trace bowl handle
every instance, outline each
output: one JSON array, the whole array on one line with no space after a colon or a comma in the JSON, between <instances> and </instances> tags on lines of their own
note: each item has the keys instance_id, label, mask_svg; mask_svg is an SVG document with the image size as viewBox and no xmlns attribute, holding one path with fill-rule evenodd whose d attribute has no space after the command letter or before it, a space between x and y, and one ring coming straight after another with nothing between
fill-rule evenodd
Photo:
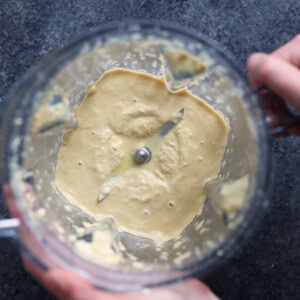
<instances>
[{"instance_id":1,"label":"bowl handle","mask_svg":"<svg viewBox=\"0 0 300 300\"><path fill-rule=\"evenodd\" d=\"M19 219L15 218L7 218L9 219L4 219L0 220L0 238L5 237L16 237L17 235L17 229L19 228L20 224L20 223Z\"/></svg>"},{"instance_id":2,"label":"bowl handle","mask_svg":"<svg viewBox=\"0 0 300 300\"><path fill-rule=\"evenodd\" d=\"M300 116L290 104L283 99L271 92L266 85L257 87L253 90L251 94L258 94L261 99L262 104L265 111L267 115L266 121L269 125L271 129L270 131L272 135L276 137L281 136L296 135L300 135Z\"/></svg>"}]
</instances>

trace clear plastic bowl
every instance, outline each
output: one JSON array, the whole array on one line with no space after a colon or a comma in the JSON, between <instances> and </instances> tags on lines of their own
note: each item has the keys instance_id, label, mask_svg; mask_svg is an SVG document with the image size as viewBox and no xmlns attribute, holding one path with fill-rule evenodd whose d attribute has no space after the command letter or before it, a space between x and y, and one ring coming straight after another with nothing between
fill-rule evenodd
<instances>
[{"instance_id":1,"label":"clear plastic bowl","mask_svg":"<svg viewBox=\"0 0 300 300\"><path fill-rule=\"evenodd\" d=\"M91 34L81 37L60 50L53 52L28 74L11 94L5 110L1 126L2 149L6 149L5 160L5 169L0 171L6 176L3 180L11 185L15 199L8 201L9 209L14 216L20 219L19 238L36 263L42 268L61 267L81 275L87 279L98 288L115 291L131 290L160 285L184 279L195 275L204 276L233 253L252 230L267 203L266 194L269 184L271 167L270 138L262 109L246 80L230 58L215 45L204 37L190 30L161 23L133 23L108 25ZM176 241L167 242L162 249L167 252L167 258L162 259L158 250L150 241L124 233L119 235L129 254L133 252L144 265L142 269L135 268L130 258L125 259L125 263L114 267L106 267L79 254L74 248L74 236L78 235L74 226L82 227L83 222L94 223L93 219L76 207L66 210L65 205L69 203L56 189L53 183L57 156L60 147L61 131L47 136L34 134L34 113L49 95L58 94L69 99L72 107L85 97L87 84L98 80L102 73L113 68L142 69L153 75L162 76L160 55L170 46L177 49L183 49L197 57L207 65L207 70L194 78L185 79L184 83L190 92L204 100L216 110L221 112L230 125L230 131L220 174L217 180L207 186L208 197L202 214L194 219L181 235L181 246L173 248ZM221 208L218 194L224 183L233 182L245 176L248 182L239 208L231 219ZM190 253L179 263L174 263L179 254ZM174 88L179 83L169 78L169 87ZM198 85L191 84L197 79Z\"/></svg>"}]
</instances>

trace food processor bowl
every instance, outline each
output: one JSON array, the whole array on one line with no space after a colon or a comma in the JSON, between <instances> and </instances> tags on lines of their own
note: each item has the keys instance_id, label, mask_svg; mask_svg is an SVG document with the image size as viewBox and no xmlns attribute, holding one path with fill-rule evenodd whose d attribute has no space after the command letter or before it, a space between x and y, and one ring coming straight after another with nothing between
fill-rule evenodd
<instances>
[{"instance_id":1,"label":"food processor bowl","mask_svg":"<svg viewBox=\"0 0 300 300\"><path fill-rule=\"evenodd\" d=\"M18 235L22 245L41 268L60 267L81 275L98 288L114 291L125 291L166 284L196 275L202 277L234 253L253 228L267 203L266 195L270 181L271 165L270 138L263 111L255 94L233 61L216 45L192 30L158 22L134 22L108 24L107 25L70 43L63 48L52 53L30 72L10 94L1 123L1 147L5 154L5 164L1 165L2 182L9 183L15 197L7 202L11 214L20 221ZM124 244L123 262L113 266L108 266L93 258L84 256L75 247L76 241L86 235L88 229L97 223L94 219L79 208L71 204L55 186L55 169L63 132L76 126L76 117L73 110L85 97L88 85L97 81L104 72L116 68L124 68L136 71L143 70L154 76L165 76L169 89L174 90L184 87L191 93L206 102L223 116L230 128L219 177L206 184L207 199L202 214L196 217L184 230L179 239L170 241L158 246L148 239L117 231L113 220L107 220L116 238ZM203 72L180 77L173 76L170 65L164 56L168 49L183 51L204 63L206 68ZM45 123L43 128L37 128L36 116L43 107L60 103L64 110L58 122Z\"/></svg>"}]
</instances>

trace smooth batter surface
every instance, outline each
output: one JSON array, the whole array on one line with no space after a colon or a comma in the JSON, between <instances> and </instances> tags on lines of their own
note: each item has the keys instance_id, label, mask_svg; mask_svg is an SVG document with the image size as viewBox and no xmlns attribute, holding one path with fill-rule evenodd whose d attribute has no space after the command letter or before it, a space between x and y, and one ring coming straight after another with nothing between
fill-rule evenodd
<instances>
[{"instance_id":1,"label":"smooth batter surface","mask_svg":"<svg viewBox=\"0 0 300 300\"><path fill-rule=\"evenodd\" d=\"M56 184L59 189L69 200L100 220L105 217L113 217L120 230L150 238L159 243L177 237L196 215L201 213L205 197L204 184L218 175L226 143L228 128L222 117L208 105L185 90L170 92L167 88L164 78L158 78L144 73L120 69L116 69L105 73L94 86L89 87L88 95L77 109L78 127L65 133L57 164L56 177ZM182 108L184 108L183 120L164 137L156 140L152 136ZM134 164L131 159L132 151L145 145L151 148L153 156L151 161L147 164L139 166ZM112 176L116 176L109 194L103 201L99 202L98 197L104 185Z\"/></svg>"}]
</instances>

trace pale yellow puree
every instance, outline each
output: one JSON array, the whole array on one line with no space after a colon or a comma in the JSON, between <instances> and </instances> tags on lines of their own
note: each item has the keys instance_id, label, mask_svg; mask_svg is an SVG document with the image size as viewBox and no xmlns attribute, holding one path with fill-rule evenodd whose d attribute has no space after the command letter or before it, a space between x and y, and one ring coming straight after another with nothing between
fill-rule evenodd
<instances>
[{"instance_id":1,"label":"pale yellow puree","mask_svg":"<svg viewBox=\"0 0 300 300\"><path fill-rule=\"evenodd\" d=\"M119 230L150 238L158 244L179 236L183 230L202 210L205 198L204 186L207 181L217 177L226 144L228 128L222 116L201 100L192 95L186 90L172 92L167 89L165 79L152 76L148 74L121 69L116 69L105 73L95 85L89 87L87 96L75 110L78 120L78 127L64 134L56 171L56 184L59 190L72 202L99 220L108 217L113 217ZM132 152L146 145L152 149L152 159L148 164L135 165L132 160ZM184 107L183 118L166 136L159 138L157 132ZM98 201L99 194L112 176L116 176L111 185L111 190L105 199Z\"/></svg>"}]
</instances>

